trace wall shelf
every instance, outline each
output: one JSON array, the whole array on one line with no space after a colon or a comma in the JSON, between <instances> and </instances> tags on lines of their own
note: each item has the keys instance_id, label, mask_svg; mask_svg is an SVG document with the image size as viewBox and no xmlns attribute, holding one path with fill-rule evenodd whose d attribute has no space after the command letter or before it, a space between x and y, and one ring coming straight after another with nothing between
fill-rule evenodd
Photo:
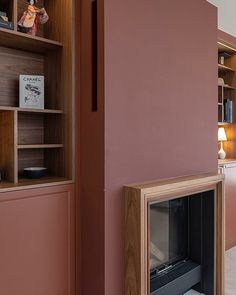
<instances>
[{"instance_id":1,"label":"wall shelf","mask_svg":"<svg viewBox=\"0 0 236 295\"><path fill-rule=\"evenodd\" d=\"M19 149L49 149L62 148L65 146L62 144L36 144L32 145L17 145L16 148Z\"/></svg>"},{"instance_id":2,"label":"wall shelf","mask_svg":"<svg viewBox=\"0 0 236 295\"><path fill-rule=\"evenodd\" d=\"M227 89L236 90L236 88L227 84L223 84L225 85L218 85L218 87L221 87Z\"/></svg>"},{"instance_id":3,"label":"wall shelf","mask_svg":"<svg viewBox=\"0 0 236 295\"><path fill-rule=\"evenodd\" d=\"M54 114L61 114L64 112L61 110L45 109L37 109L25 108L5 106L0 106L0 111L13 111L29 113L37 113Z\"/></svg>"},{"instance_id":4,"label":"wall shelf","mask_svg":"<svg viewBox=\"0 0 236 295\"><path fill-rule=\"evenodd\" d=\"M54 51L62 48L63 44L59 42L40 37L35 36L35 37L13 30L6 29L0 28L0 46L6 46L10 48L27 51L38 53L45 53L45 54L49 51Z\"/></svg>"},{"instance_id":5,"label":"wall shelf","mask_svg":"<svg viewBox=\"0 0 236 295\"><path fill-rule=\"evenodd\" d=\"M235 72L236 70L236 69L229 67L228 67L224 65L218 64L218 70L221 71L230 71Z\"/></svg>"},{"instance_id":6,"label":"wall shelf","mask_svg":"<svg viewBox=\"0 0 236 295\"><path fill-rule=\"evenodd\" d=\"M218 122L218 126L226 126L230 124L231 123L223 122Z\"/></svg>"}]
</instances>

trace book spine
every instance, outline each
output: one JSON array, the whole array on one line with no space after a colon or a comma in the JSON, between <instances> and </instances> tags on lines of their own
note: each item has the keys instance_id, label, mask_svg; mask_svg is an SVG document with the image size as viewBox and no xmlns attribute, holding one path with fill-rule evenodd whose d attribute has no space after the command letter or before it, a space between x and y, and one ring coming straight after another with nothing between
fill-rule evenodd
<instances>
[{"instance_id":1,"label":"book spine","mask_svg":"<svg viewBox=\"0 0 236 295\"><path fill-rule=\"evenodd\" d=\"M230 122L228 123L233 123L233 101L229 101L229 120Z\"/></svg>"},{"instance_id":2,"label":"book spine","mask_svg":"<svg viewBox=\"0 0 236 295\"><path fill-rule=\"evenodd\" d=\"M0 21L0 27L13 30L14 29L13 22L10 22Z\"/></svg>"},{"instance_id":3,"label":"book spine","mask_svg":"<svg viewBox=\"0 0 236 295\"><path fill-rule=\"evenodd\" d=\"M225 122L229 123L233 123L233 103L230 99L226 99L228 100L225 100Z\"/></svg>"}]
</instances>

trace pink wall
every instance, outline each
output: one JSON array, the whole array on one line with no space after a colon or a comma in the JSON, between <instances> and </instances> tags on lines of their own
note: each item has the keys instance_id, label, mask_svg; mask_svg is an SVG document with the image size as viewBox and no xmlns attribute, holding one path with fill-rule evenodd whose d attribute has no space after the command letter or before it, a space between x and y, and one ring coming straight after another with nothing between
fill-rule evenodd
<instances>
[{"instance_id":1,"label":"pink wall","mask_svg":"<svg viewBox=\"0 0 236 295\"><path fill-rule=\"evenodd\" d=\"M148 0L107 0L99 1L99 64L98 113L91 112L91 19L91 1L82 0L81 13L82 20L81 39L81 128L80 132L81 158L80 164L81 170L80 186L81 208L81 269L82 295L94 294L99 295L124 295L124 210L123 185L130 183L207 172L217 172L217 45L217 23L216 8L204 0Z\"/></svg>"},{"instance_id":2,"label":"pink wall","mask_svg":"<svg viewBox=\"0 0 236 295\"><path fill-rule=\"evenodd\" d=\"M105 295L123 295L124 225L124 201L121 188L125 184L206 172L217 172L217 62L217 26L216 9L204 0L181 0L177 1L163 0L139 0L104 0L105 16L105 156Z\"/></svg>"}]
</instances>

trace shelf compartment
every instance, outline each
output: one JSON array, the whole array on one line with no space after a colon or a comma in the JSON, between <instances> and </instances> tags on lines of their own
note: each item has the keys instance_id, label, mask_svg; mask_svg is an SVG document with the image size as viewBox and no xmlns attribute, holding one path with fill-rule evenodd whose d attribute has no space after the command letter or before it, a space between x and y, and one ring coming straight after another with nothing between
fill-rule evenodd
<instances>
[{"instance_id":1,"label":"shelf compartment","mask_svg":"<svg viewBox=\"0 0 236 295\"><path fill-rule=\"evenodd\" d=\"M19 112L18 115L18 146L17 144L18 149L41 148L56 148L63 147L63 136L62 132L63 128L62 129L63 119L61 114L36 113L35 113Z\"/></svg>"},{"instance_id":2,"label":"shelf compartment","mask_svg":"<svg viewBox=\"0 0 236 295\"><path fill-rule=\"evenodd\" d=\"M45 167L47 168L47 172L46 176L61 177L65 177L64 166L64 149L62 148L58 148L46 149L42 148L38 149L18 149L18 174L19 180L21 177L25 178L24 175L24 168L31 167Z\"/></svg>"},{"instance_id":3,"label":"shelf compartment","mask_svg":"<svg viewBox=\"0 0 236 295\"><path fill-rule=\"evenodd\" d=\"M19 75L43 75L45 79L44 91L45 95L45 109L41 110L29 109L30 110L23 109L21 110L26 112L61 113L63 104L61 75L59 75L61 66L60 61L61 53L57 52L48 54L45 57L44 55L26 52L9 48L0 47L0 58L1 70L0 83L1 87L0 104L1 108L7 110L7 106L11 110L16 110L11 108L15 108L20 111L19 104ZM0 41L1 43L1 36Z\"/></svg>"},{"instance_id":4,"label":"shelf compartment","mask_svg":"<svg viewBox=\"0 0 236 295\"><path fill-rule=\"evenodd\" d=\"M6 48L0 47L0 60L1 68L0 83L1 87L0 104L3 107L19 107L19 74L40 75L44 75L44 57L40 55L36 54L28 53L17 50ZM0 43L1 41L1 35L0 37Z\"/></svg>"},{"instance_id":5,"label":"shelf compartment","mask_svg":"<svg viewBox=\"0 0 236 295\"><path fill-rule=\"evenodd\" d=\"M1 9L0 9L1 11L6 13L8 18L8 21L13 22L14 9L14 5L13 1L15 0L0 0L0 5Z\"/></svg>"},{"instance_id":6,"label":"shelf compartment","mask_svg":"<svg viewBox=\"0 0 236 295\"><path fill-rule=\"evenodd\" d=\"M46 54L50 51L54 51L62 48L63 47L62 43L44 38L30 35L13 30L3 29L5 28L0 28L0 46L8 47L14 49L22 50L35 53L39 53Z\"/></svg>"}]
</instances>

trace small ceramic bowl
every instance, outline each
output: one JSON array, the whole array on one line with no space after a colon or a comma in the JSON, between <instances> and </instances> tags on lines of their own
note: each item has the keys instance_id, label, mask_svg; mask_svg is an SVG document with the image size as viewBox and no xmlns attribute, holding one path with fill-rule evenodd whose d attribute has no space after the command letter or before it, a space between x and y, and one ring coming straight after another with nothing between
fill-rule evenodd
<instances>
[{"instance_id":1,"label":"small ceramic bowl","mask_svg":"<svg viewBox=\"0 0 236 295\"><path fill-rule=\"evenodd\" d=\"M40 178L44 176L45 176L47 168L43 167L26 167L28 168L24 168L24 173L27 178L35 179Z\"/></svg>"}]
</instances>

